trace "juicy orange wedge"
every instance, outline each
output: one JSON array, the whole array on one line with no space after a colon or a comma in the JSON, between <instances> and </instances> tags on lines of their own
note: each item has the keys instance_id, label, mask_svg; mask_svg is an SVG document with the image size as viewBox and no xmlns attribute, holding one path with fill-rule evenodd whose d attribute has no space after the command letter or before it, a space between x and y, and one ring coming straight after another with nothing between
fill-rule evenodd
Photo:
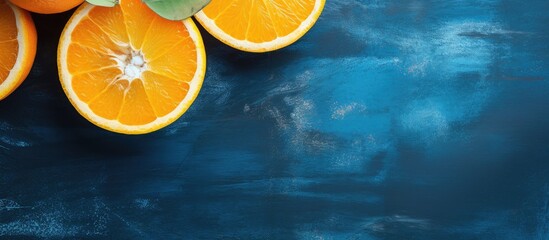
<instances>
[{"instance_id":1,"label":"juicy orange wedge","mask_svg":"<svg viewBox=\"0 0 549 240\"><path fill-rule=\"evenodd\" d=\"M206 30L215 37L226 44L240 50L252 52L264 52L276 50L292 44L304 35L315 23L319 17L325 4L325 0L212 0L204 9L196 14L195 17Z\"/></svg>"},{"instance_id":2,"label":"juicy orange wedge","mask_svg":"<svg viewBox=\"0 0 549 240\"><path fill-rule=\"evenodd\" d=\"M0 100L2 100L15 90L25 79L28 75L32 67L36 52L37 43L37 39L35 27L31 17L29 13L19 8L8 3L4 0L0 0Z\"/></svg>"},{"instance_id":3,"label":"juicy orange wedge","mask_svg":"<svg viewBox=\"0 0 549 240\"><path fill-rule=\"evenodd\" d=\"M181 116L190 106L197 96L202 85L206 67L206 59L204 47L200 33L191 19L180 21L170 21L159 16L151 10L140 0L120 0L117 6L110 8L95 6L85 3L78 8L65 27L60 40L58 51L58 65L60 78L64 91L73 105L81 115L98 126L111 131L128 134L140 134L152 132L170 124Z\"/></svg>"}]
</instances>

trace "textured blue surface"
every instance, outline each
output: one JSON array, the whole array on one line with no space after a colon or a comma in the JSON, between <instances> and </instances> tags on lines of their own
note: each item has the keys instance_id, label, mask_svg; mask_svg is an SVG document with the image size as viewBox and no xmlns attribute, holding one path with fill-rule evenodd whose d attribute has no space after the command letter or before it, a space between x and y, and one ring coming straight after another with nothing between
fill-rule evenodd
<instances>
[{"instance_id":1,"label":"textured blue surface","mask_svg":"<svg viewBox=\"0 0 549 240\"><path fill-rule=\"evenodd\" d=\"M56 75L55 48L63 24L70 15L34 16L40 35L39 54L31 76L13 95L0 104L0 239L25 239L32 237L51 239L401 239L549 239L549 0L422 1L328 0L323 14L315 27L301 40L288 48L269 54L247 54L228 48L204 33L208 56L208 71L203 90L189 112L167 129L145 136L122 136L98 129L79 116L64 96Z\"/></svg>"}]
</instances>

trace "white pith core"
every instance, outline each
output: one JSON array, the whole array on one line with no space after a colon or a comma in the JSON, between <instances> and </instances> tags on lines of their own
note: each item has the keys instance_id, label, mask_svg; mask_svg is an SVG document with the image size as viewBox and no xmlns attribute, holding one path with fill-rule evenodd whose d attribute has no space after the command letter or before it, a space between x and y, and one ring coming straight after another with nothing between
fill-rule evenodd
<instances>
[{"instance_id":1,"label":"white pith core","mask_svg":"<svg viewBox=\"0 0 549 240\"><path fill-rule=\"evenodd\" d=\"M121 77L122 79L126 79L131 82L136 79L141 79L142 74L147 68L147 64L144 56L141 51L132 50L128 50L128 54L117 55L113 54L111 56L118 64L119 68L123 73Z\"/></svg>"}]
</instances>

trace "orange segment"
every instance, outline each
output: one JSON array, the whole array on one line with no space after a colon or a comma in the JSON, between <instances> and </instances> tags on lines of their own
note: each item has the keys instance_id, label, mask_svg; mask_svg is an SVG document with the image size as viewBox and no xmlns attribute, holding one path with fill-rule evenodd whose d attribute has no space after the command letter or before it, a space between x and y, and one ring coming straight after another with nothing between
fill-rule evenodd
<instances>
[{"instance_id":1,"label":"orange segment","mask_svg":"<svg viewBox=\"0 0 549 240\"><path fill-rule=\"evenodd\" d=\"M191 40L187 28L181 24L170 24L171 21L166 19L161 18L152 22L150 28L153 29L154 34L148 34L146 38L143 41L142 51L146 54L146 58L152 60L167 52L182 49L190 49L187 51L196 51L192 44L188 44ZM196 59L192 55L189 59ZM190 68L196 68L192 66L187 66ZM174 36L168 38L164 36ZM180 53L184 55L188 53Z\"/></svg>"},{"instance_id":2,"label":"orange segment","mask_svg":"<svg viewBox=\"0 0 549 240\"><path fill-rule=\"evenodd\" d=\"M315 0L278 0L276 1L272 1L272 4L267 5L269 15L272 21L275 25L278 32L281 36L286 36L299 27L299 26L312 12L315 5Z\"/></svg>"},{"instance_id":3,"label":"orange segment","mask_svg":"<svg viewBox=\"0 0 549 240\"><path fill-rule=\"evenodd\" d=\"M112 120L116 120L119 115L123 102L125 95L125 91L129 86L129 82L126 80L119 80L121 81L116 81L112 84L108 85L103 91L97 93L93 100L89 102L89 107L94 110L97 115L106 119Z\"/></svg>"},{"instance_id":4,"label":"orange segment","mask_svg":"<svg viewBox=\"0 0 549 240\"><path fill-rule=\"evenodd\" d=\"M121 111L119 115L119 120L122 124L129 125L141 125L149 123L154 121L157 117L153 110L146 92L143 86L143 81L132 81L132 82L125 95L125 96Z\"/></svg>"},{"instance_id":5,"label":"orange segment","mask_svg":"<svg viewBox=\"0 0 549 240\"><path fill-rule=\"evenodd\" d=\"M135 49L139 50L141 49L143 40L145 36L151 29L152 22L161 19L153 12L147 8L143 8L143 3L136 1L127 1L123 4L120 4L124 18L124 22L128 33L130 42Z\"/></svg>"},{"instance_id":6,"label":"orange segment","mask_svg":"<svg viewBox=\"0 0 549 240\"><path fill-rule=\"evenodd\" d=\"M81 73L73 75L72 84L76 94L82 101L87 103L97 96L111 85L115 79L123 73L116 65L112 67L106 67L108 68L94 70L89 72Z\"/></svg>"},{"instance_id":7,"label":"orange segment","mask_svg":"<svg viewBox=\"0 0 549 240\"><path fill-rule=\"evenodd\" d=\"M116 54L122 54L126 53L127 48L124 44L113 39L120 36L112 36L105 37L109 32L105 31L90 19L87 18L82 20L82 22L75 29L72 34L73 42L80 44L102 54L108 54L112 51Z\"/></svg>"},{"instance_id":8,"label":"orange segment","mask_svg":"<svg viewBox=\"0 0 549 240\"><path fill-rule=\"evenodd\" d=\"M251 11L251 18L263 23L262 25L256 24L251 24L248 31L252 33L262 33L260 34L248 34L248 40L256 43L267 42L273 39L276 39L278 35L277 30L275 27L274 22L269 11L270 11L264 1L256 1L256 5L254 5L257 11Z\"/></svg>"},{"instance_id":9,"label":"orange segment","mask_svg":"<svg viewBox=\"0 0 549 240\"><path fill-rule=\"evenodd\" d=\"M123 11L112 11L107 8L95 8L90 11L88 15L88 19L93 22L98 26L102 28L101 29L113 42L118 43L128 43L128 35L126 30L126 26L122 12Z\"/></svg>"},{"instance_id":10,"label":"orange segment","mask_svg":"<svg viewBox=\"0 0 549 240\"><path fill-rule=\"evenodd\" d=\"M68 55L68 70L74 74L96 70L106 66L113 66L117 65L117 61L108 55L107 51L103 49L94 49L75 42L69 46L69 50L72 54Z\"/></svg>"},{"instance_id":11,"label":"orange segment","mask_svg":"<svg viewBox=\"0 0 549 240\"><path fill-rule=\"evenodd\" d=\"M17 40L6 40L8 41L0 42L0 59L2 59L2 61L0 61L0 68L2 69L5 76L0 80L0 83L3 82L9 73L9 72L14 66L17 59L17 55L19 46Z\"/></svg>"},{"instance_id":12,"label":"orange segment","mask_svg":"<svg viewBox=\"0 0 549 240\"><path fill-rule=\"evenodd\" d=\"M212 1L202 10L206 12L207 12L209 16L213 19L215 19L219 16L226 10L235 5L238 1L239 0L227 0L224 4L220 1Z\"/></svg>"},{"instance_id":13,"label":"orange segment","mask_svg":"<svg viewBox=\"0 0 549 240\"><path fill-rule=\"evenodd\" d=\"M35 26L29 13L14 6L8 3L4 0L0 0L0 100L2 100L15 90L25 79L28 75L32 67L36 51L36 47L37 43Z\"/></svg>"},{"instance_id":14,"label":"orange segment","mask_svg":"<svg viewBox=\"0 0 549 240\"><path fill-rule=\"evenodd\" d=\"M185 81L192 78L196 68L199 66L196 60L198 52L190 46L184 42L182 42L173 47L163 54L154 59L149 62L150 70L161 75L175 79ZM181 58L181 56L189 56L186 58Z\"/></svg>"},{"instance_id":15,"label":"orange segment","mask_svg":"<svg viewBox=\"0 0 549 240\"><path fill-rule=\"evenodd\" d=\"M239 1L239 4L232 4L227 6L223 11L216 15L216 19L215 20L219 27L223 29L230 35L239 40L245 40L248 28L248 26L251 22L250 16L253 12L252 7L254 1Z\"/></svg>"},{"instance_id":16,"label":"orange segment","mask_svg":"<svg viewBox=\"0 0 549 240\"><path fill-rule=\"evenodd\" d=\"M177 107L177 103L182 101L187 94L189 89L189 84L185 82L176 80L171 78L167 77L148 71L143 73L144 79L155 79L155 81L144 81L145 89L149 97L152 106L158 116L164 116L168 114L172 111Z\"/></svg>"},{"instance_id":17,"label":"orange segment","mask_svg":"<svg viewBox=\"0 0 549 240\"><path fill-rule=\"evenodd\" d=\"M204 78L206 57L200 33L191 19L180 21L170 21L162 18L153 12L140 0L121 0L118 6L111 8L99 7L84 3L74 14L65 27L60 40L58 52L58 63L61 82L67 96L79 113L94 124L111 131L129 134L139 134L151 132L166 126L181 116L190 106L198 94Z\"/></svg>"},{"instance_id":18,"label":"orange segment","mask_svg":"<svg viewBox=\"0 0 549 240\"><path fill-rule=\"evenodd\" d=\"M0 20L0 34L0 42L3 42L11 40L16 40L17 38L17 33L18 31L16 26L16 22L15 15L12 8L4 1L0 1L0 13L1 11Z\"/></svg>"},{"instance_id":19,"label":"orange segment","mask_svg":"<svg viewBox=\"0 0 549 240\"><path fill-rule=\"evenodd\" d=\"M255 52L263 52L276 50L289 45L301 38L315 23L322 11L326 0L213 0L204 9L194 16L208 32L221 41L235 48L246 51Z\"/></svg>"}]
</instances>

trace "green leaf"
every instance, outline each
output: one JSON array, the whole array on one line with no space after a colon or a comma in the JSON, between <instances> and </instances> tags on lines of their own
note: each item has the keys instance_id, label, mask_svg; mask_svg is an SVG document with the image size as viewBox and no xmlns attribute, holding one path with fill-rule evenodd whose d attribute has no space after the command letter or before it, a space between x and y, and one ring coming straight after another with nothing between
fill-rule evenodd
<instances>
[{"instance_id":1,"label":"green leaf","mask_svg":"<svg viewBox=\"0 0 549 240\"><path fill-rule=\"evenodd\" d=\"M86 0L88 3L99 6L108 7L112 7L118 4L118 0Z\"/></svg>"},{"instance_id":2,"label":"green leaf","mask_svg":"<svg viewBox=\"0 0 549 240\"><path fill-rule=\"evenodd\" d=\"M188 18L192 16L206 6L211 0L143 0L151 9L161 16L167 19L174 20L182 20Z\"/></svg>"}]
</instances>

